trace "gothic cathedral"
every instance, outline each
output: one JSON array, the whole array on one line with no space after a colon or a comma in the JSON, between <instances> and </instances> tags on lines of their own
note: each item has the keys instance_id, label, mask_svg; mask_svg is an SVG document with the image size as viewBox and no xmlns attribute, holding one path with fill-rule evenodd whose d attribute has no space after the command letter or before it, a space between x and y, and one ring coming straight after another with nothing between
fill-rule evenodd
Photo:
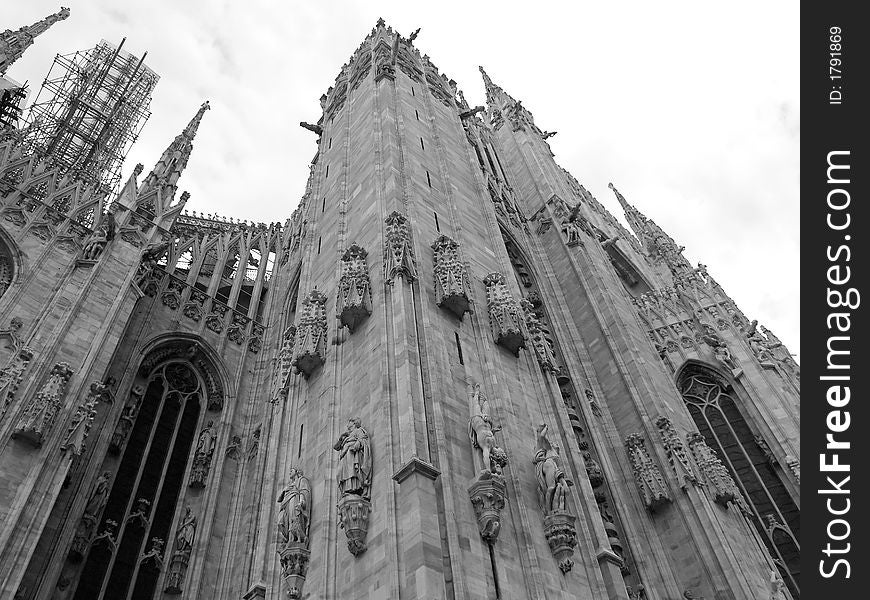
<instances>
[{"instance_id":1,"label":"gothic cathedral","mask_svg":"<svg viewBox=\"0 0 870 600\"><path fill-rule=\"evenodd\" d=\"M108 43L58 57L36 100L23 112L21 87L4 74L35 37L70 14L65 9L33 25L0 34L0 337L0 597L21 600L169 599L401 599L790 600L799 598L799 367L774 333L744 315L703 265L689 265L679 244L610 185L632 230L625 229L579 181L557 164L529 109L482 73L487 106L474 106L407 37L378 21L321 98L322 116L316 124L302 123L318 142L303 197L285 224L267 224L188 213L178 183L210 106L206 101L147 173L140 164L122 181L121 162L144 121L157 75L138 57Z\"/></svg>"}]
</instances>

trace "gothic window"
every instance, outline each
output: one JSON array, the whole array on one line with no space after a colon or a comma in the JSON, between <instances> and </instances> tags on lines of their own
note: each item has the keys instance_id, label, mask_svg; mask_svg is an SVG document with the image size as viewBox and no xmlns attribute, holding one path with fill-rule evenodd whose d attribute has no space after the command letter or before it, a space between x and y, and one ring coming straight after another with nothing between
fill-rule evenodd
<instances>
[{"instance_id":1,"label":"gothic window","mask_svg":"<svg viewBox=\"0 0 870 600\"><path fill-rule=\"evenodd\" d=\"M74 598L80 600L126 598L133 600L149 599L154 596L161 573L154 563L142 559L152 549L154 537L167 542L179 500L187 483L184 478L196 440L202 427L200 415L205 405L212 401L214 372L205 373L199 368L205 364L203 358L192 358L191 349L180 344L155 350L143 363L144 390L137 396L134 388L113 436L112 445L121 458L117 462L107 456L107 464L118 464L97 530L105 531L107 522L117 522L114 544L93 543L84 563ZM168 564L170 550L163 550L163 565Z\"/></svg>"},{"instance_id":2,"label":"gothic window","mask_svg":"<svg viewBox=\"0 0 870 600\"><path fill-rule=\"evenodd\" d=\"M757 442L740 409L735 391L712 371L698 365L689 365L679 376L678 387L697 427L709 445L714 448L740 487L749 505L752 520L782 573L783 578L795 598L799 597L799 559L800 519L799 510L784 485L775 461Z\"/></svg>"},{"instance_id":3,"label":"gothic window","mask_svg":"<svg viewBox=\"0 0 870 600\"><path fill-rule=\"evenodd\" d=\"M0 238L0 299L12 283L14 272L14 263L11 251L2 238Z\"/></svg>"}]
</instances>

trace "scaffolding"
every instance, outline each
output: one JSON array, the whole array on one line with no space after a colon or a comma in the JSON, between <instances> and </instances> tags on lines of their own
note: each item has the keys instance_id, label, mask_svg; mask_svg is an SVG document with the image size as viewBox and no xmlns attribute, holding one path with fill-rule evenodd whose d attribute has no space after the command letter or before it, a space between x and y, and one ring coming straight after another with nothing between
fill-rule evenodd
<instances>
[{"instance_id":1,"label":"scaffolding","mask_svg":"<svg viewBox=\"0 0 870 600\"><path fill-rule=\"evenodd\" d=\"M124 39L117 47L103 40L93 48L65 55L57 55L35 101L30 106L26 119L27 134L25 142L33 152L51 157L54 164L84 180L94 183L106 191L115 191L120 183L122 162L150 115L149 108L152 92L160 77L144 64L145 54L140 59L123 50Z\"/></svg>"},{"instance_id":2,"label":"scaffolding","mask_svg":"<svg viewBox=\"0 0 870 600\"><path fill-rule=\"evenodd\" d=\"M0 77L0 132L17 127L27 93L27 84L19 85L8 79Z\"/></svg>"}]
</instances>

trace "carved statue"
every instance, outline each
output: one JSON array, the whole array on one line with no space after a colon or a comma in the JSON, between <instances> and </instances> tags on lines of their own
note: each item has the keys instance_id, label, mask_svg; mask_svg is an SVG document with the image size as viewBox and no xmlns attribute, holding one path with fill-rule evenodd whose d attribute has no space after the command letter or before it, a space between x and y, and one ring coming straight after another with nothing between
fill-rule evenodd
<instances>
[{"instance_id":1,"label":"carved statue","mask_svg":"<svg viewBox=\"0 0 870 600\"><path fill-rule=\"evenodd\" d=\"M785 586L783 581L778 572L774 569L772 569L769 576L770 590L770 600L782 600L783 592Z\"/></svg>"},{"instance_id":2,"label":"carved statue","mask_svg":"<svg viewBox=\"0 0 870 600\"><path fill-rule=\"evenodd\" d=\"M213 421L209 421L207 425L200 433L198 440L191 473L189 485L192 487L204 487L206 478L207 478L215 446L216 439L216 435Z\"/></svg>"},{"instance_id":3,"label":"carved statue","mask_svg":"<svg viewBox=\"0 0 870 600\"><path fill-rule=\"evenodd\" d=\"M85 553L97 526L98 518L107 501L110 488L110 479L111 475L109 471L104 471L97 479L90 497L86 505L76 530L69 554L70 561L77 562L82 559Z\"/></svg>"},{"instance_id":4,"label":"carved statue","mask_svg":"<svg viewBox=\"0 0 870 600\"><path fill-rule=\"evenodd\" d=\"M97 229L91 234L86 242L85 242L82 254L83 259L88 260L97 260L105 247L107 243L107 235L105 231L101 229Z\"/></svg>"},{"instance_id":5,"label":"carved statue","mask_svg":"<svg viewBox=\"0 0 870 600\"><path fill-rule=\"evenodd\" d=\"M176 554L183 553L189 556L191 551L197 527L196 518L191 511L191 507L187 505L185 514L176 532L174 551Z\"/></svg>"},{"instance_id":6,"label":"carved statue","mask_svg":"<svg viewBox=\"0 0 870 600\"><path fill-rule=\"evenodd\" d=\"M109 451L114 454L118 454L123 447L138 415L139 410L142 398L145 392L145 388L141 385L136 384L132 388L130 394L130 398L124 407L109 444Z\"/></svg>"},{"instance_id":7,"label":"carved statue","mask_svg":"<svg viewBox=\"0 0 870 600\"><path fill-rule=\"evenodd\" d=\"M280 493L277 500L280 506L278 518L278 538L279 550L291 543L307 544L309 535L311 491L310 482L299 469L291 468L289 475L289 482Z\"/></svg>"},{"instance_id":8,"label":"carved statue","mask_svg":"<svg viewBox=\"0 0 870 600\"><path fill-rule=\"evenodd\" d=\"M370 491L372 472L372 459L369 438L358 417L348 419L347 429L341 435L334 445L334 449L339 452L339 465L338 482L340 493L344 495L357 495L370 500Z\"/></svg>"},{"instance_id":9,"label":"carved statue","mask_svg":"<svg viewBox=\"0 0 870 600\"><path fill-rule=\"evenodd\" d=\"M498 455L500 450L495 443L494 433L501 430L501 427L494 427L489 412L489 403L485 395L481 393L479 384L474 384L471 400L477 405L477 411L472 417L469 423L468 434L474 448L481 450L483 468L480 474L493 473L500 474L501 466L494 459L494 454Z\"/></svg>"},{"instance_id":10,"label":"carved statue","mask_svg":"<svg viewBox=\"0 0 870 600\"><path fill-rule=\"evenodd\" d=\"M557 448L552 445L547 436L548 426L542 423L537 429L537 443L533 463L535 464L539 491L542 507L546 513L566 510L569 487L574 484L566 476L559 463L560 456Z\"/></svg>"}]
</instances>

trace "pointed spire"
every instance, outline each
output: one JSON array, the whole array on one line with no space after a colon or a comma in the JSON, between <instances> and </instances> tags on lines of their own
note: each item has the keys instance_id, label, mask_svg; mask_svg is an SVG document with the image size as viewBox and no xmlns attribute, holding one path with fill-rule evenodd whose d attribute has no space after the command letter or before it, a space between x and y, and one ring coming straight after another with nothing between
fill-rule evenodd
<instances>
[{"instance_id":1,"label":"pointed spire","mask_svg":"<svg viewBox=\"0 0 870 600\"><path fill-rule=\"evenodd\" d=\"M607 186L613 191L625 214L627 221L634 231L638 238L642 239L642 232L646 232L646 223L648 219L632 205L628 203L624 197L611 182Z\"/></svg>"},{"instance_id":2,"label":"pointed spire","mask_svg":"<svg viewBox=\"0 0 870 600\"><path fill-rule=\"evenodd\" d=\"M501 108L506 98L513 100L510 96L506 94L502 88L494 83L482 66L479 66L479 70L482 76L484 82L486 94L487 103L491 109L496 108Z\"/></svg>"},{"instance_id":3,"label":"pointed spire","mask_svg":"<svg viewBox=\"0 0 870 600\"><path fill-rule=\"evenodd\" d=\"M177 136L165 151L153 169L146 178L139 191L140 197L158 187L163 191L163 196L170 199L175 191L177 182L188 161L193 147L192 143L206 110L210 109L209 101L205 101L180 135Z\"/></svg>"},{"instance_id":4,"label":"pointed spire","mask_svg":"<svg viewBox=\"0 0 870 600\"><path fill-rule=\"evenodd\" d=\"M0 76L4 75L9 66L17 60L29 46L33 44L35 37L45 32L51 25L68 17L70 13L69 9L62 6L59 11L32 25L23 27L16 31L6 30L0 33Z\"/></svg>"}]
</instances>

